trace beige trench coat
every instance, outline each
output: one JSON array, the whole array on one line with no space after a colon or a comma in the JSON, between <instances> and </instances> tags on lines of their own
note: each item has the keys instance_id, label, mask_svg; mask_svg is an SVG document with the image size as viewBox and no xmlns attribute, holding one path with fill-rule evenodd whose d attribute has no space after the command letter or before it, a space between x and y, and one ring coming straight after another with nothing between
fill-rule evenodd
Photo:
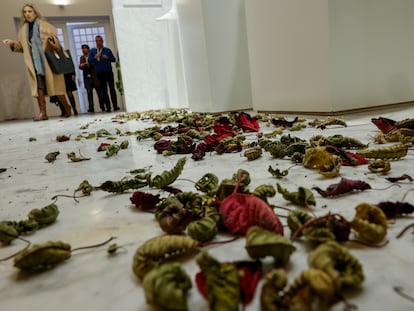
<instances>
[{"instance_id":1,"label":"beige trench coat","mask_svg":"<svg viewBox=\"0 0 414 311\"><path fill-rule=\"evenodd\" d=\"M23 53L24 59L28 74L31 92L32 96L37 97L37 82L35 68L30 53L30 49L27 40L27 30L28 24L24 23L20 29L18 35L18 43L11 47L12 51ZM43 54L44 59L45 69L46 91L46 96L61 95L65 95L66 91L64 78L63 74L58 75L53 73L44 55ZM56 49L61 48L57 37L57 32L56 28L45 20L39 20L40 34L43 50ZM55 39L55 43L48 41L48 36L44 34L45 31L54 35Z\"/></svg>"}]
</instances>

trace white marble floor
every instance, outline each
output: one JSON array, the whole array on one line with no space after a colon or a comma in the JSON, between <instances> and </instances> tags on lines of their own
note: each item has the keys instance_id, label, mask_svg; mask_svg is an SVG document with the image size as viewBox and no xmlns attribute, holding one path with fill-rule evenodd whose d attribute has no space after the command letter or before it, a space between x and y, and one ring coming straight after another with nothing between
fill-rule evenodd
<instances>
[{"instance_id":1,"label":"white marble floor","mask_svg":"<svg viewBox=\"0 0 414 311\"><path fill-rule=\"evenodd\" d=\"M90 196L82 198L77 202L70 198L60 197L57 202L60 212L57 222L24 237L34 244L50 241L64 241L74 248L101 242L112 236L117 237L116 243L125 247L114 256L108 256L105 247L75 252L70 259L46 272L30 275L20 273L13 265L13 260L0 262L0 310L101 310L148 310L141 284L130 268L135 250L148 239L163 234L153 215L139 211L129 202L133 191L120 194L112 194L102 191L94 191ZM113 121L114 114L94 114L65 119L53 118L45 122L13 121L0 123L0 168L7 168L0 175L0 220L24 220L31 209L43 207L53 202L52 197L59 194L71 195L85 178L95 187L107 180L119 180L127 176L131 170L147 167L155 174L172 168L181 155L166 157L155 153L152 140L137 141L135 136L121 136L115 133L133 132L154 125L149 121L131 121L121 124ZM414 237L410 232L396 240L396 235L407 225L414 222L412 215L400 218L389 224L387 236L389 244L382 248L371 248L352 243L344 243L363 266L365 278L360 290L347 293L347 299L361 310L386 310L403 311L414 310L414 303L393 292L393 286L401 286L407 294L414 296ZM279 182L290 191L296 191L298 186L310 188L316 185L324 189L331 184L339 182L340 178L327 179L312 171L297 165L289 170L289 175L278 181L267 172L269 165L285 170L293 164L288 160L276 160L267 153L255 161L249 161L239 153L218 155L211 152L204 160L195 162L189 156L181 176L173 185L185 191L196 191L192 182L209 172L216 174L220 179L229 178L240 168L249 171L252 180L250 190L261 184L275 185ZM383 116L396 120L414 117L414 106L344 116L349 127L333 126L324 130L308 128L289 134L307 139L316 134L327 135L340 134L356 138L374 147L373 138L378 130L370 121L371 117ZM335 198L323 198L315 192L316 204L312 211L317 215L323 215L330 211L340 213L349 220L353 218L356 206L363 202L375 204L385 200L399 201L414 184L405 181L388 190L369 190ZM248 260L244 238L232 243L208 248L210 254L222 261ZM369 173L366 165L357 167L341 167L341 177L364 180L375 189L381 189L389 185L383 176ZM189 309L196 311L208 310L207 301L201 297L194 283L194 275L200 269L192 258L182 262L182 266L192 278L193 286L188 295ZM309 245L305 242L294 242L298 250L292 254L287 270L290 281L306 268ZM411 148L403 159L391 162L392 169L388 176L399 176L405 173L414 176L414 152ZM101 142L120 142L127 139L130 147L109 158L96 150ZM106 128L116 140L104 138L74 140L79 134L86 135ZM6 257L24 246L23 241L15 240L11 245L0 247L0 258ZM75 163L68 160L66 153L73 152L92 159ZM279 193L269 201L273 204L293 208ZM260 283L253 301L245 310L259 310ZM48 152L61 152L54 163L47 162L44 157ZM57 135L69 135L70 141L56 142ZM270 132L275 128L261 123L261 132ZM414 191L407 194L405 201L414 204ZM256 140L255 134L247 133L248 140ZM332 310L341 310L343 306L338 304ZM283 216L287 211L276 211ZM83 130L79 128L87 124L88 128ZM145 189L155 194L160 192ZM309 122L315 118L307 116ZM37 140L28 141L32 136ZM292 114L285 119L293 119Z\"/></svg>"}]
</instances>

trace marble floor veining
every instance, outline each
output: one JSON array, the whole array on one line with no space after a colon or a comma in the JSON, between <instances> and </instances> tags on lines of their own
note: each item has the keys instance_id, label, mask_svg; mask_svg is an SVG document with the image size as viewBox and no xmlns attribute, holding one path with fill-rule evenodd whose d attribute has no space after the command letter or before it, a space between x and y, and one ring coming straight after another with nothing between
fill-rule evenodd
<instances>
[{"instance_id":1,"label":"marble floor veining","mask_svg":"<svg viewBox=\"0 0 414 311\"><path fill-rule=\"evenodd\" d=\"M90 195L75 200L69 197L59 196L56 202L60 212L56 223L42 228L24 238L35 244L51 241L63 241L75 248L102 242L111 237L116 237L115 243L123 247L113 256L106 252L107 246L74 252L69 259L52 269L37 274L24 274L14 267L12 259L0 262L0 310L26 310L152 310L146 303L141 283L132 271L132 260L135 250L150 238L164 234L152 214L140 211L131 204L130 198L133 191L117 194L94 190ZM120 180L129 175L130 170L146 168L157 174L171 169L182 155L164 156L155 152L152 139L138 141L134 135L120 135L155 125L149 120L133 120L123 123L113 121L114 114L94 114L68 118L51 118L43 123L29 120L0 122L0 168L7 169L0 173L0 220L24 220L31 209L43 207L53 202L52 198L57 195L71 196L82 181L87 180L95 187L107 180ZM292 167L290 160L278 160L265 153L257 160L249 161L239 153L219 155L211 152L201 161L194 161L189 154L181 177L172 185L185 191L195 191L194 182L210 171L221 179L229 178L240 169L246 169L251 175L251 190L259 185L280 183L291 192L300 186L311 188L316 185L323 189L343 178L366 180L374 189L335 198L323 198L315 192L316 206L311 209L317 215L325 215L328 211L337 212L351 220L359 203L365 202L375 204L381 201L404 201L414 204L413 182L405 181L383 191L389 184L382 175L369 173L366 166L342 167L340 177L329 179L299 165ZM390 222L386 239L390 242L385 247L373 248L349 242L345 244L363 266L365 278L360 289L346 293L346 298L361 311L379 310L414 311L414 303L396 293L392 287L400 285L408 295L414 296L414 235L407 233L399 240L395 237L403 228L414 221L414 217L409 215ZM331 135L340 134L356 138L377 148L372 139L379 131L370 121L371 117L383 116L396 120L414 117L414 108L406 107L402 109L390 109L344 115L348 127L332 126L323 130L309 127L289 134L306 139L318 134ZM208 252L221 261L249 260L243 238L229 244L208 247ZM194 274L200 270L194 259L182 261L182 266L190 276L193 284L188 296L189 311L208 311L208 303L199 293L194 282ZM287 269L289 280L292 280L308 267L307 256L310 246L305 242L297 241ZM391 162L392 169L388 176L414 175L414 150L410 148L405 158ZM101 142L119 143L128 140L128 148L109 158L96 150ZM23 241L15 240L9 246L0 246L0 258L4 258L26 246ZM289 168L289 174L279 181L266 172L270 164L283 170ZM245 310L260 310L260 282L254 298ZM270 201L271 204L293 208L278 192ZM109 131L113 140L108 137L85 139L89 133L95 133L103 128ZM72 163L66 155L69 151L91 160ZM59 152L55 162L47 162L44 156L51 152ZM261 124L261 131L265 133L274 130L271 125ZM68 135L70 139L64 142L56 141L57 135ZM246 133L247 140L257 140L256 133ZM342 310L343 305L337 304L331 310ZM288 212L276 210L282 217ZM150 189L154 195L161 192ZM306 116L310 122L314 117ZM272 261L266 259L267 266Z\"/></svg>"}]
</instances>

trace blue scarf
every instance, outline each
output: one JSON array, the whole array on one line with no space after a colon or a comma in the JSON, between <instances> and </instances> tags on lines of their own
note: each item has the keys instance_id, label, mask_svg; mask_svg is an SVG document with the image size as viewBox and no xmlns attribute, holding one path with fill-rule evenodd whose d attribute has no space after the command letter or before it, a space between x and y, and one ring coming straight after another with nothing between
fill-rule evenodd
<instances>
[{"instance_id":1,"label":"blue scarf","mask_svg":"<svg viewBox=\"0 0 414 311\"><path fill-rule=\"evenodd\" d=\"M40 36L39 27L39 22L38 18L36 18L33 25L33 31L31 41L30 43L29 38L29 25L27 25L26 31L28 43L31 48L31 54L34 66L38 75L45 75L45 69L42 44Z\"/></svg>"}]
</instances>

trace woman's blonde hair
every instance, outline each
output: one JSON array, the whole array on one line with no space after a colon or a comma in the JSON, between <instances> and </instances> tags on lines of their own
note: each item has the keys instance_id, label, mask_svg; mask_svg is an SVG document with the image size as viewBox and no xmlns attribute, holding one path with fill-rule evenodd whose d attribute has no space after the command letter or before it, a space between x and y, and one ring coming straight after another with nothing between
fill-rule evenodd
<instances>
[{"instance_id":1,"label":"woman's blonde hair","mask_svg":"<svg viewBox=\"0 0 414 311\"><path fill-rule=\"evenodd\" d=\"M25 17L24 16L24 8L27 7L31 7L34 12L39 19L43 19L43 17L39 11L37 9L34 4L31 3L27 3L23 5L21 11L21 17L22 23L23 25L26 21Z\"/></svg>"}]
</instances>

